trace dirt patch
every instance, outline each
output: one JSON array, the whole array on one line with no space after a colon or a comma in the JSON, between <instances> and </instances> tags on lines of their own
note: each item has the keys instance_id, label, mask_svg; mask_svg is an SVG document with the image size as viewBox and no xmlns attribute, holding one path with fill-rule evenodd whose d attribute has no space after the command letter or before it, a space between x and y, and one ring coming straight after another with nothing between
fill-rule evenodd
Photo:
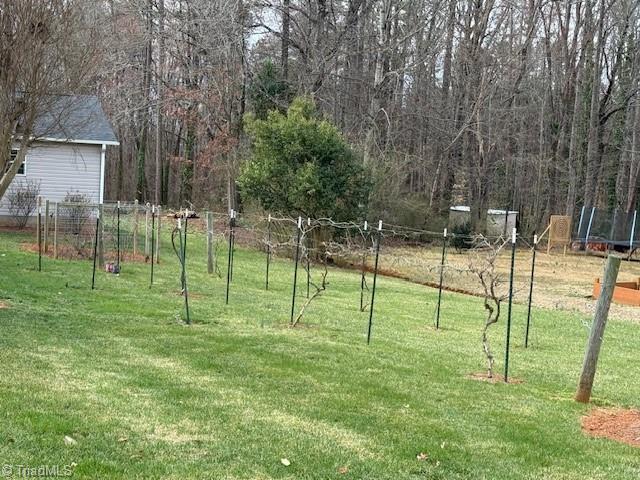
<instances>
[{"instance_id":1,"label":"dirt patch","mask_svg":"<svg viewBox=\"0 0 640 480\"><path fill-rule=\"evenodd\" d=\"M485 382L495 384L500 383L504 383L504 376L496 373L494 373L492 377L488 377L486 371L481 373L474 373L466 375L466 378L473 380ZM510 384L522 384L524 380L512 377L509 377L508 382Z\"/></svg>"},{"instance_id":2,"label":"dirt patch","mask_svg":"<svg viewBox=\"0 0 640 480\"><path fill-rule=\"evenodd\" d=\"M582 429L589 436L601 438L606 438L636 447L640 447L640 411L631 409L593 409L588 416L582 417Z\"/></svg>"},{"instance_id":3,"label":"dirt patch","mask_svg":"<svg viewBox=\"0 0 640 480\"><path fill-rule=\"evenodd\" d=\"M0 309L8 309L9 307L10 306L6 303L0 300Z\"/></svg>"},{"instance_id":4,"label":"dirt patch","mask_svg":"<svg viewBox=\"0 0 640 480\"><path fill-rule=\"evenodd\" d=\"M193 292L189 290L188 292L188 296L189 300L197 300L205 298L207 298L208 295L200 293ZM182 291L176 291L176 296L180 297L184 296Z\"/></svg>"}]
</instances>

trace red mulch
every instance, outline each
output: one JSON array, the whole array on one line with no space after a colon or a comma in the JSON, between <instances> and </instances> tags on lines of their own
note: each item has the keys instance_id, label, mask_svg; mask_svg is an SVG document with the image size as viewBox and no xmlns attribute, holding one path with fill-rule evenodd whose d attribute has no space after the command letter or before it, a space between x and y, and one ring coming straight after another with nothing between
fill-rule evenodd
<instances>
[{"instance_id":1,"label":"red mulch","mask_svg":"<svg viewBox=\"0 0 640 480\"><path fill-rule=\"evenodd\" d=\"M599 408L591 411L590 414L582 418L582 428L585 433L594 437L606 438L636 447L640 447L640 411L631 409L607 409Z\"/></svg>"},{"instance_id":2,"label":"red mulch","mask_svg":"<svg viewBox=\"0 0 640 480\"><path fill-rule=\"evenodd\" d=\"M27 226L22 228L16 226L8 225L0 225L0 231L2 232L19 233L35 233L35 227L31 226Z\"/></svg>"},{"instance_id":3,"label":"red mulch","mask_svg":"<svg viewBox=\"0 0 640 480\"><path fill-rule=\"evenodd\" d=\"M504 383L504 376L497 373L494 373L492 377L488 377L486 371L481 373L473 373L466 376L466 378L478 381L482 381L495 384L500 383ZM509 377L508 382L510 384L519 384L523 383L523 380L513 377Z\"/></svg>"}]
</instances>

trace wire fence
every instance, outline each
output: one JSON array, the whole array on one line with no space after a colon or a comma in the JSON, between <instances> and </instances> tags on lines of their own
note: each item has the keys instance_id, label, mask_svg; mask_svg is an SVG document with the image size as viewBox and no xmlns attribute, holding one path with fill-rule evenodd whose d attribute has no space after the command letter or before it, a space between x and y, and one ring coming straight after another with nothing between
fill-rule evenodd
<instances>
[{"instance_id":1,"label":"wire fence","mask_svg":"<svg viewBox=\"0 0 640 480\"><path fill-rule=\"evenodd\" d=\"M107 268L118 268L121 262L126 261L149 262L153 251L154 262L158 263L160 256L160 235L162 223L161 208L149 204L140 205L136 202L128 203L122 202L99 204L88 202L57 202L41 201L38 206L36 240L40 239L42 254L58 259L93 259L95 249L99 266Z\"/></svg>"}]
</instances>

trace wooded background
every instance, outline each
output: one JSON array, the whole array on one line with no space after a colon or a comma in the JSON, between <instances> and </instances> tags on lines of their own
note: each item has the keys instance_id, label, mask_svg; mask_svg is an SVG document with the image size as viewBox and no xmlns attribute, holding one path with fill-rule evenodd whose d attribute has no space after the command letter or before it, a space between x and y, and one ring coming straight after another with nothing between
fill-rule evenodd
<instances>
[{"instance_id":1,"label":"wooded background","mask_svg":"<svg viewBox=\"0 0 640 480\"><path fill-rule=\"evenodd\" d=\"M107 198L148 200L175 207L192 204L198 208L239 208L235 179L250 147L243 132L243 114L255 110L257 99L274 91L259 76L273 63L272 74L286 85L286 93L271 100L283 108L293 95L312 95L324 115L335 123L358 151L375 184L369 207L371 217L420 226L444 217L450 204L471 205L475 222L486 208L510 208L521 212L521 229L530 231L546 223L549 214L574 214L581 205L633 210L638 202L640 105L638 101L640 20L636 0L275 0L111 0L97 3L105 31L96 85L122 144L108 155Z\"/></svg>"}]
</instances>

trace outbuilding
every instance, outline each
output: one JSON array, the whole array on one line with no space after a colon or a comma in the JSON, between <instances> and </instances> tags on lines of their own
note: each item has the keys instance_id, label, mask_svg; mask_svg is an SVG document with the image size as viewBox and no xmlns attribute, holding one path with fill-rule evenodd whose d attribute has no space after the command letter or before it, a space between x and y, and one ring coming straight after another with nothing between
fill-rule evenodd
<instances>
[{"instance_id":1,"label":"outbuilding","mask_svg":"<svg viewBox=\"0 0 640 480\"><path fill-rule=\"evenodd\" d=\"M11 191L35 184L39 187L39 195L51 201L58 202L63 201L68 194L81 195L91 203L103 203L105 164L107 147L119 144L112 127L97 97L92 95L59 95L51 103L49 110L37 119L34 126L35 141L30 145L23 164L0 203L0 221L10 216L8 199ZM20 148L19 138L13 143L11 157L15 158Z\"/></svg>"}]
</instances>

